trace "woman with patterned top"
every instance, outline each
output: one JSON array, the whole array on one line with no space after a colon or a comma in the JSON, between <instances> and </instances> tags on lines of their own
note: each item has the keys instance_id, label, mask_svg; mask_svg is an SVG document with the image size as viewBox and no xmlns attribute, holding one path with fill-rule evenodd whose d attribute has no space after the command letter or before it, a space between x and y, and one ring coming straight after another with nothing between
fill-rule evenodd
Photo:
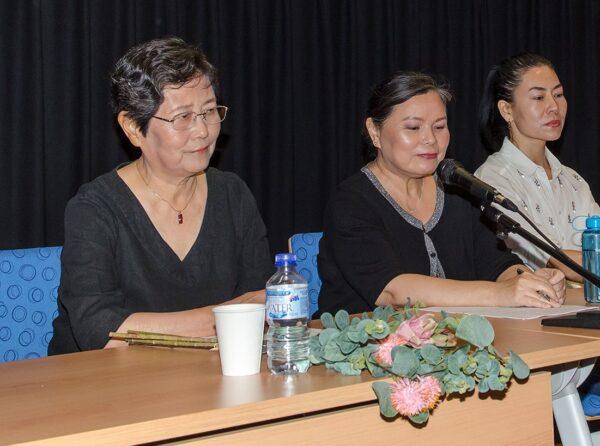
<instances>
[{"instance_id":1,"label":"woman with patterned top","mask_svg":"<svg viewBox=\"0 0 600 446\"><path fill-rule=\"evenodd\" d=\"M555 269L541 269L535 273L525 272L519 275L519 269L525 269L518 257L499 248L494 233L481 223L479 211L466 200L448 189L444 190L435 175L436 168L445 155L450 136L447 124L446 106L451 94L429 76L418 73L398 73L376 87L370 99L366 116L366 130L376 153L376 159L339 185L327 207L318 263L322 285L319 301L320 311L333 311L343 308L352 313L372 310L375 306L402 305L420 302L426 305L453 306L521 306L554 307L563 304L565 288L564 274Z\"/></svg>"},{"instance_id":2,"label":"woman with patterned top","mask_svg":"<svg viewBox=\"0 0 600 446\"><path fill-rule=\"evenodd\" d=\"M567 102L559 79L550 61L536 54L523 53L504 60L489 73L480 105L480 123L483 140L489 150L494 152L476 172L477 177L497 188L499 192L512 200L535 224L543 233L575 261L581 264L581 230L577 228L583 224L586 216L600 213L600 208L594 199L587 183L572 169L564 165L546 148L546 142L557 140L561 135L567 111ZM561 269L570 280L582 281L580 276L518 235L511 234L506 245L534 270L549 265ZM532 231L531 226L518 214L506 211L525 228Z\"/></svg>"}]
</instances>

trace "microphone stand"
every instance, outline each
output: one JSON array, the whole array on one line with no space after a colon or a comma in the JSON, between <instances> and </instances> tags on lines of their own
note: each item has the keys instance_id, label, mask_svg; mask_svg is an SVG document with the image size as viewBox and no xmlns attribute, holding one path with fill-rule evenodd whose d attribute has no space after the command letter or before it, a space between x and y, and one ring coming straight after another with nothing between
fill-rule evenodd
<instances>
[{"instance_id":1,"label":"microphone stand","mask_svg":"<svg viewBox=\"0 0 600 446\"><path fill-rule=\"evenodd\" d=\"M551 256L563 263L589 281L600 288L600 277L585 269L575 262L562 252L554 248L550 245L532 234L521 226L518 222L506 215L488 202L481 205L481 210L485 216L497 224L497 236L501 239L505 239L509 233L514 233L519 235L539 248Z\"/></svg>"}]
</instances>

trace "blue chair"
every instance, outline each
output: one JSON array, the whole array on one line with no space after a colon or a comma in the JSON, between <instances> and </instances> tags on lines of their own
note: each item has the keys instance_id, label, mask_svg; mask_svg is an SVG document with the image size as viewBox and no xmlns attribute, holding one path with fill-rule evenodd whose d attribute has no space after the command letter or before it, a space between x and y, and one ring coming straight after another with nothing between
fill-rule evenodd
<instances>
[{"instance_id":1,"label":"blue chair","mask_svg":"<svg viewBox=\"0 0 600 446\"><path fill-rule=\"evenodd\" d=\"M321 286L321 281L319 277L317 265L317 256L319 252L319 242L323 234L322 232L315 232L311 233L301 233L293 235L289 240L289 251L297 255L298 272L308 281L308 288L310 304L309 312L311 317L318 309L318 297Z\"/></svg>"},{"instance_id":2,"label":"blue chair","mask_svg":"<svg viewBox=\"0 0 600 446\"><path fill-rule=\"evenodd\" d=\"M0 362L43 357L47 355L47 347L53 333L52 323L57 315L57 299L60 280L60 255L63 247L46 247L40 248L9 250L0 250Z\"/></svg>"}]
</instances>

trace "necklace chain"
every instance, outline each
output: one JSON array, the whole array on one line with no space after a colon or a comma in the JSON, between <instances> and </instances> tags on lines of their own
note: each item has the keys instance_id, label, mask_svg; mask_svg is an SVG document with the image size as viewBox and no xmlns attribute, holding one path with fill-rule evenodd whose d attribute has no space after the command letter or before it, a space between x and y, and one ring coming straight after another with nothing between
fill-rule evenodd
<instances>
[{"instance_id":1,"label":"necklace chain","mask_svg":"<svg viewBox=\"0 0 600 446\"><path fill-rule=\"evenodd\" d=\"M197 188L197 179L198 178L194 177L195 183L191 194L187 202L183 208L179 209L175 208L169 201L165 199L152 188L142 174L139 167L139 163L136 163L136 169L140 177L145 184L149 190L155 197L164 202L173 210L177 213L178 219L178 224L183 224L183 211L189 206Z\"/></svg>"}]
</instances>

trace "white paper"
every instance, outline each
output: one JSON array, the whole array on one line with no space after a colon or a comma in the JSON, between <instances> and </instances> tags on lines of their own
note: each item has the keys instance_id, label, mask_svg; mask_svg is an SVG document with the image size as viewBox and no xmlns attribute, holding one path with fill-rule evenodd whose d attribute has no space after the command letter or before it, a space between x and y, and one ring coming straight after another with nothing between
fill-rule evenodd
<instances>
[{"instance_id":1,"label":"white paper","mask_svg":"<svg viewBox=\"0 0 600 446\"><path fill-rule=\"evenodd\" d=\"M598 307L589 306L564 305L557 308L542 308L520 307L431 307L423 308L422 311L433 312L439 312L443 310L452 314L473 314L491 318L517 319L524 320L567 315L583 311L598 309Z\"/></svg>"}]
</instances>

